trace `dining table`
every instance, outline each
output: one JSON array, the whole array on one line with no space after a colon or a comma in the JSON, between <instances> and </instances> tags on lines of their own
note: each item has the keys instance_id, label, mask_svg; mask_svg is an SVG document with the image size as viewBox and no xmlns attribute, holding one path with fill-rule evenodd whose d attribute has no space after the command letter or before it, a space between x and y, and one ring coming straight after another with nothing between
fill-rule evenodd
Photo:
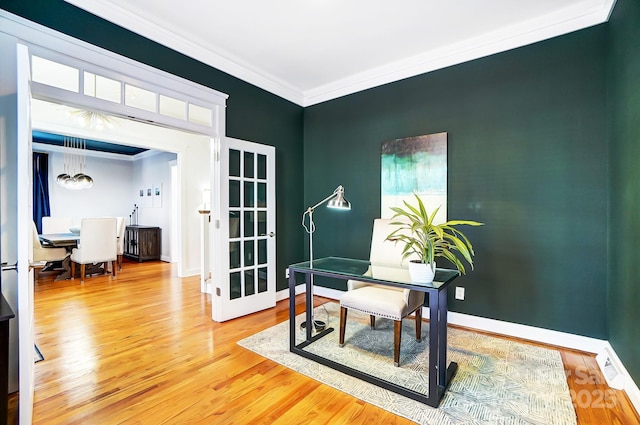
<instances>
[{"instance_id":1,"label":"dining table","mask_svg":"<svg viewBox=\"0 0 640 425\"><path fill-rule=\"evenodd\" d=\"M40 234L39 238L42 243L43 247L65 247L70 253L73 248L77 247L80 240L80 235L76 233L54 233L52 234ZM70 254L62 260L61 265L63 271L56 276L55 281L71 279ZM101 265L95 264L86 264L86 274L103 274L104 270Z\"/></svg>"},{"instance_id":2,"label":"dining table","mask_svg":"<svg viewBox=\"0 0 640 425\"><path fill-rule=\"evenodd\" d=\"M43 246L60 247L65 247L70 248L77 247L78 243L80 239L80 235L73 233L54 233L50 234L40 234L39 237L40 240L43 244Z\"/></svg>"}]
</instances>

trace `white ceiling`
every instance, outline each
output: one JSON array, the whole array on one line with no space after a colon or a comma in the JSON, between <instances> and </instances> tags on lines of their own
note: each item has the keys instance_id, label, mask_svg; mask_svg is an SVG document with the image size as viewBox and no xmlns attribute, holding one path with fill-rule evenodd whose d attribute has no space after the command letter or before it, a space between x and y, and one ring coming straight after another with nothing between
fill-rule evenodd
<instances>
[{"instance_id":1,"label":"white ceiling","mask_svg":"<svg viewBox=\"0 0 640 425\"><path fill-rule=\"evenodd\" d=\"M64 0L103 18L298 104L307 106L394 81L546 39L607 21L615 0L353 0Z\"/></svg>"}]
</instances>

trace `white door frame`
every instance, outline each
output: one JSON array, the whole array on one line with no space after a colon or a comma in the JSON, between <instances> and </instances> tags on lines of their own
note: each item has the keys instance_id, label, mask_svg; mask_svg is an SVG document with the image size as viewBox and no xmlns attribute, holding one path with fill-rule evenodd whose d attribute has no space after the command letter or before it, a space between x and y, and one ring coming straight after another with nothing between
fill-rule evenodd
<instances>
[{"instance_id":1,"label":"white door frame","mask_svg":"<svg viewBox=\"0 0 640 425\"><path fill-rule=\"evenodd\" d=\"M37 84L32 84L32 94L41 98L76 106L101 110L114 115L131 116L179 129L195 131L208 136L214 142L225 136L225 112L227 95L176 76L145 65L63 34L4 11L0 9L0 32L15 38L31 52L36 51L40 54L53 56L79 63L98 69L106 69L122 75L123 79L149 87L160 88L162 92L190 99L195 103L208 107L213 111L212 123L210 127L196 125L145 111L133 111L129 108L74 93ZM10 357L19 358L19 363L28 366L20 368L20 392L27 397L20 397L20 424L27 424L31 422L33 407L33 398L27 395L34 393L33 370L33 328L27 325L33 322L33 298L22 297L16 313L16 321L28 324L19 328L17 339L13 335L10 347ZM216 181L217 164L211 163L211 181ZM28 251L28 244L18 246L17 250ZM27 145L14 148L24 150L30 147ZM25 72L18 66L16 71ZM24 349L28 344L32 349ZM26 229L17 229L22 233ZM195 223L197 229L200 223Z\"/></svg>"},{"instance_id":2,"label":"white door frame","mask_svg":"<svg viewBox=\"0 0 640 425\"><path fill-rule=\"evenodd\" d=\"M37 83L32 83L32 95L38 98L77 107L103 111L109 114L125 117L135 117L140 120L175 129L201 134L208 137L213 141L218 140L225 135L226 94L124 57L117 54L63 34L0 9L0 31L15 37L29 47L30 52L44 58L131 84L177 99L185 99L190 103L210 109L213 114L211 126L187 121L132 107ZM186 187L184 183L187 171L181 162L181 153L178 153L181 174L179 178L181 185L179 244L183 250L200 249L197 243L200 227L198 220L188 220L191 213L197 209L200 198L199 190ZM197 274L200 270L198 253L193 251L182 253L178 269L180 277ZM211 174L217 173L216 164L211 162ZM189 210L183 211L182 207L188 204ZM212 216L218 212L212 211Z\"/></svg>"}]
</instances>

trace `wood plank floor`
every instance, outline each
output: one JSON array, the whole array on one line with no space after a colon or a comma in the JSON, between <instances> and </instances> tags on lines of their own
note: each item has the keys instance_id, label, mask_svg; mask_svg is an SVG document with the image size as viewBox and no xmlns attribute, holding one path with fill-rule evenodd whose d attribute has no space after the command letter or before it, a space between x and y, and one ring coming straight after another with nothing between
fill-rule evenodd
<instances>
[{"instance_id":1,"label":"wood plank floor","mask_svg":"<svg viewBox=\"0 0 640 425\"><path fill-rule=\"evenodd\" d=\"M236 341L288 319L288 301L279 302L275 308L221 324L211 321L210 295L200 294L198 277L179 279L172 265L160 262L138 263L126 262L123 271L115 279L105 276L88 277L82 286L78 280L54 282L52 276L41 276L36 285L35 327L37 344L46 359L35 364L35 391L34 424L358 424L408 424L412 423L310 379L238 346ZM561 350L580 425L611 424L639 425L640 420L625 394L608 388L592 355L570 350ZM17 393L11 396L9 424L17 424ZM303 310L303 299L298 299L299 309Z\"/></svg>"}]
</instances>

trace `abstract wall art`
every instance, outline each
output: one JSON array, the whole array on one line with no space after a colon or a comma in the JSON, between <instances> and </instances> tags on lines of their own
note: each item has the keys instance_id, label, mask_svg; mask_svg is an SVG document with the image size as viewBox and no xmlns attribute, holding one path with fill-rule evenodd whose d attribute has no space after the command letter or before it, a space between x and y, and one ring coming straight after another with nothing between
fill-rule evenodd
<instances>
[{"instance_id":1,"label":"abstract wall art","mask_svg":"<svg viewBox=\"0 0 640 425\"><path fill-rule=\"evenodd\" d=\"M438 133L386 141L382 143L381 184L381 218L389 218L394 214L389 207L398 206L404 206L403 201L407 201L414 206L413 193L418 193L429 213L440 207L436 220L438 222L445 222L447 217L447 132Z\"/></svg>"}]
</instances>

